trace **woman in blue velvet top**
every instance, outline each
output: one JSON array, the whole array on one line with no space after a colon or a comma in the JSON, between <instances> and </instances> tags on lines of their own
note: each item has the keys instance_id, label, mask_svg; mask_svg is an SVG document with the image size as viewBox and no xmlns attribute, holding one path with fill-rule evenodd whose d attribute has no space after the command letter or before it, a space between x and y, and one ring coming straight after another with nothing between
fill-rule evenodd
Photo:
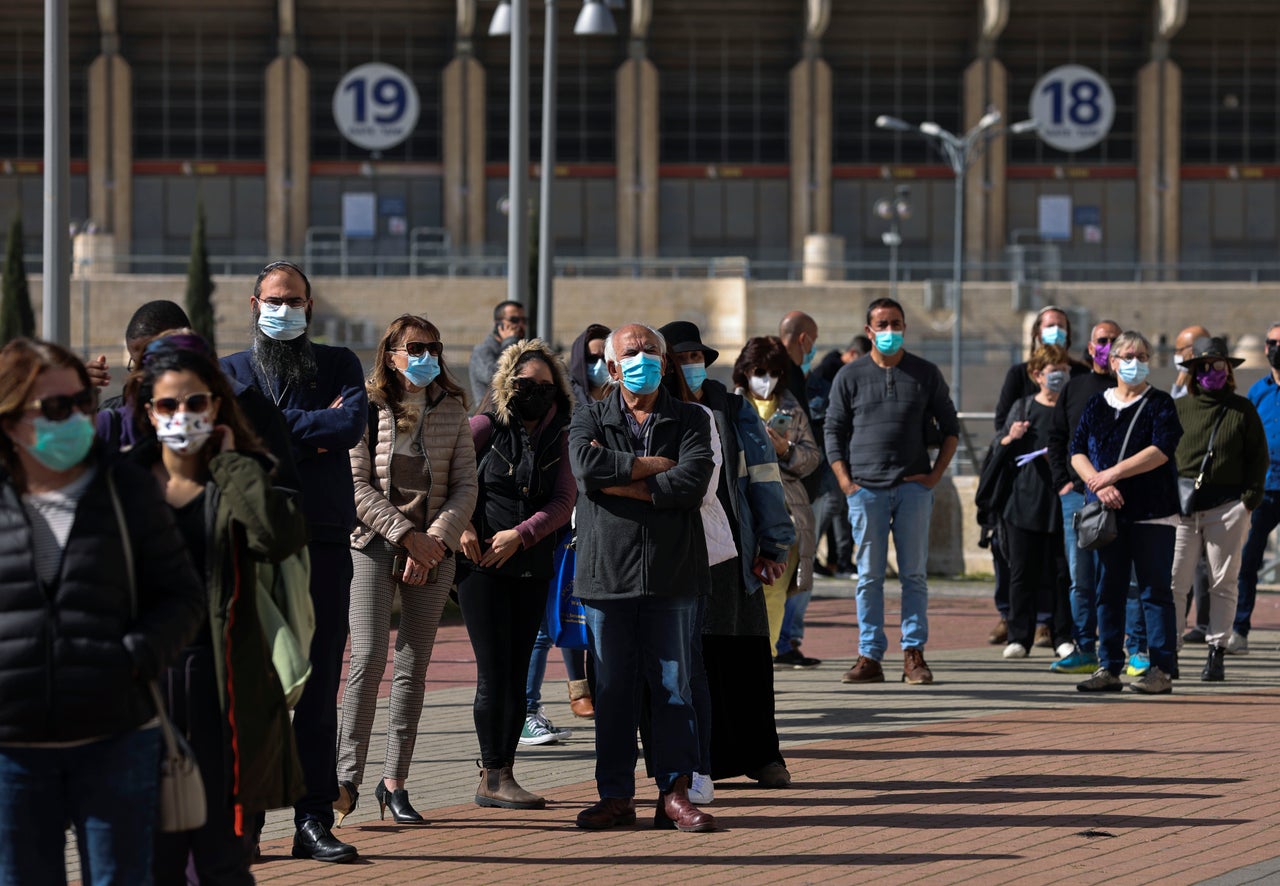
<instances>
[{"instance_id":1,"label":"woman in blue velvet top","mask_svg":"<svg viewBox=\"0 0 1280 886\"><path fill-rule=\"evenodd\" d=\"M1158 694L1171 692L1171 678L1177 674L1176 645L1176 616L1170 584L1178 511L1175 453L1183 431L1171 396L1147 384L1150 343L1138 332L1125 332L1112 343L1109 360L1118 385L1094 396L1086 406L1072 441L1071 464L1088 488L1088 500L1100 500L1106 507L1117 510L1119 538L1099 551L1101 565L1097 591L1100 668L1077 687L1081 691L1119 691L1123 686L1118 677L1125 663L1123 644L1126 601L1131 574L1136 574L1147 629L1151 668L1130 686L1135 691Z\"/></svg>"}]
</instances>

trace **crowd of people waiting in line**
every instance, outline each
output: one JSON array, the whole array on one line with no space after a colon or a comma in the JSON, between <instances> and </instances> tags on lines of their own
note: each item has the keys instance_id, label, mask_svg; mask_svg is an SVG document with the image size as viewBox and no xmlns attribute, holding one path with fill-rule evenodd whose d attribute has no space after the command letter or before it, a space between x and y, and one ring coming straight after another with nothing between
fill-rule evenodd
<instances>
[{"instance_id":1,"label":"crowd of people waiting in line","mask_svg":"<svg viewBox=\"0 0 1280 886\"><path fill-rule=\"evenodd\" d=\"M635 822L637 730L658 792L653 826L707 832L715 780L745 776L770 789L791 786L773 712L773 670L820 665L800 651L815 570L857 579L858 655L844 683L884 682L886 552L892 534L902 588L901 681L929 685L927 559L933 492L956 451L960 423L939 368L906 349L906 313L892 298L870 304L863 336L817 360L818 323L800 311L782 317L778 335L750 338L733 361L729 386L707 375L720 356L692 322L587 327L563 357L528 333L523 305L503 301L470 361L471 399L447 369L439 328L423 315L396 317L379 341L367 379L355 353L311 341L312 285L297 265L275 261L259 273L251 296L252 347L220 360L172 301L143 304L125 331L130 367L121 398L98 405L97 389L111 380L104 358L85 364L56 344L19 338L0 350L0 769L0 881L61 877L64 825L77 829L85 882L248 883L267 809L294 807L294 857L348 863L359 853L332 833L360 800L397 590L400 598L383 766L372 792L381 816L407 826L422 823L407 789L431 652L447 599L455 593L476 658L477 805L536 810L547 802L515 780L517 748L563 737L540 705L548 651L547 595L567 548L573 548L589 649L564 651L573 713L595 719L597 802L576 816L579 828L604 829ZM1223 680L1223 652L1244 653L1262 544L1280 518L1280 456L1280 326L1267 337L1273 374L1239 397L1224 342L1192 329L1174 396L1147 385L1148 340L1105 321L1094 326L1082 365L1072 357L1068 315L1048 307L1035 319L1030 359L1009 372L983 483L1001 490L988 501L1005 658L1023 657L1046 636L1059 655L1054 670L1091 674L1079 690L1117 690L1126 664L1141 692L1166 693L1177 674L1178 607L1202 560L1208 599L1204 680ZM206 787L207 822L196 830L164 834L155 827L160 714L188 737ZM276 667L258 603L300 559L314 621L298 675ZM1118 538L1094 554L1074 545L1072 515L1095 498L1118 514ZM340 720L337 699L348 635L351 653ZM158 680L165 711L156 711L146 685Z\"/></svg>"}]
</instances>

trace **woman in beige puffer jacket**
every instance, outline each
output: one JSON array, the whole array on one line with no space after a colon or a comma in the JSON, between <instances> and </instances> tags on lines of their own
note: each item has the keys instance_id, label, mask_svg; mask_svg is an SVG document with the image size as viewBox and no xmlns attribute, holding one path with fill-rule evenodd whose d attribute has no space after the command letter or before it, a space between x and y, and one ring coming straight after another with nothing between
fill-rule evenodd
<instances>
[{"instance_id":1,"label":"woman in beige puffer jacket","mask_svg":"<svg viewBox=\"0 0 1280 886\"><path fill-rule=\"evenodd\" d=\"M401 596L401 618L396 641L385 763L374 793L384 817L388 806L397 824L419 824L423 820L411 805L404 786L413 752L422 706L425 679L436 631L455 574L454 553L459 549L461 532L468 526L477 500L476 463L463 389L447 374L438 329L423 317L405 314L391 323L377 348L374 369L367 385L371 422L362 440L350 450L358 523L351 537L354 572L350 598L351 662L338 740L337 773L341 793L334 807L338 824L355 806L364 770L380 680L385 668L393 597L398 585Z\"/></svg>"}]
</instances>

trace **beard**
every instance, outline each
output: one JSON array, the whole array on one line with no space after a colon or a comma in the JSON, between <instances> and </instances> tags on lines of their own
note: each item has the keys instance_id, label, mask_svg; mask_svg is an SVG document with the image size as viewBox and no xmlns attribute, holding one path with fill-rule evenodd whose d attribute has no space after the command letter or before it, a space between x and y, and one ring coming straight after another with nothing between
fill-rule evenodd
<instances>
[{"instance_id":1,"label":"beard","mask_svg":"<svg viewBox=\"0 0 1280 886\"><path fill-rule=\"evenodd\" d=\"M317 374L317 365L309 338L305 333L294 340L283 341L270 338L254 323L252 348L255 361L265 377L277 387L273 396L281 396L286 388L291 386L296 389L314 380Z\"/></svg>"}]
</instances>

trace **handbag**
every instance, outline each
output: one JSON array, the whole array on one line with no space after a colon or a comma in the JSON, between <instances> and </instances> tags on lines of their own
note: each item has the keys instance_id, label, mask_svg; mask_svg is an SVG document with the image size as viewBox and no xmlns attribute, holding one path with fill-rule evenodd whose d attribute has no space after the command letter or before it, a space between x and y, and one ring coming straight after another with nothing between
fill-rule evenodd
<instances>
[{"instance_id":1,"label":"handbag","mask_svg":"<svg viewBox=\"0 0 1280 886\"><path fill-rule=\"evenodd\" d=\"M1180 514L1185 517L1189 517L1196 511L1195 502L1196 495L1202 485L1207 468L1211 461L1214 451L1214 445L1217 433L1225 417L1227 409L1225 403L1220 410L1209 439L1206 453L1203 457L1199 469L1198 475L1193 479L1180 476L1177 479Z\"/></svg>"},{"instance_id":2,"label":"handbag","mask_svg":"<svg viewBox=\"0 0 1280 886\"><path fill-rule=\"evenodd\" d=\"M1012 492L1014 483L1014 472L1008 469L1006 450L997 457L997 445L1004 435L1003 431L997 434L988 447L980 469L980 476L975 495L975 502L978 524L989 531L997 529L1005 507ZM1027 420L1026 399L1018 401L1014 408L1021 407L1021 417L1015 421Z\"/></svg>"},{"instance_id":3,"label":"handbag","mask_svg":"<svg viewBox=\"0 0 1280 886\"><path fill-rule=\"evenodd\" d=\"M155 706L165 745L165 752L161 761L157 788L160 831L168 833L196 830L204 825L207 819L206 795L201 774L193 752L184 738L175 731L169 718L157 683L153 680L148 683L149 693ZM131 615L136 617L137 601L133 554L122 505L119 499L112 476L108 471L107 482L123 547L127 580L129 586Z\"/></svg>"},{"instance_id":4,"label":"handbag","mask_svg":"<svg viewBox=\"0 0 1280 886\"><path fill-rule=\"evenodd\" d=\"M1077 547L1083 550L1096 551L1108 545L1118 537L1118 521L1115 509L1107 508L1100 500L1096 498L1083 506L1074 516L1073 524L1076 534ZM1117 458L1117 464L1124 459L1128 443L1138 417L1147 403L1147 399L1144 395L1131 420Z\"/></svg>"},{"instance_id":5,"label":"handbag","mask_svg":"<svg viewBox=\"0 0 1280 886\"><path fill-rule=\"evenodd\" d=\"M572 532L566 532L556 547L554 558L554 569L548 595L546 614L547 622L547 633L558 648L584 650L588 648L585 607L574 594L574 579L576 572L576 538Z\"/></svg>"}]
</instances>

